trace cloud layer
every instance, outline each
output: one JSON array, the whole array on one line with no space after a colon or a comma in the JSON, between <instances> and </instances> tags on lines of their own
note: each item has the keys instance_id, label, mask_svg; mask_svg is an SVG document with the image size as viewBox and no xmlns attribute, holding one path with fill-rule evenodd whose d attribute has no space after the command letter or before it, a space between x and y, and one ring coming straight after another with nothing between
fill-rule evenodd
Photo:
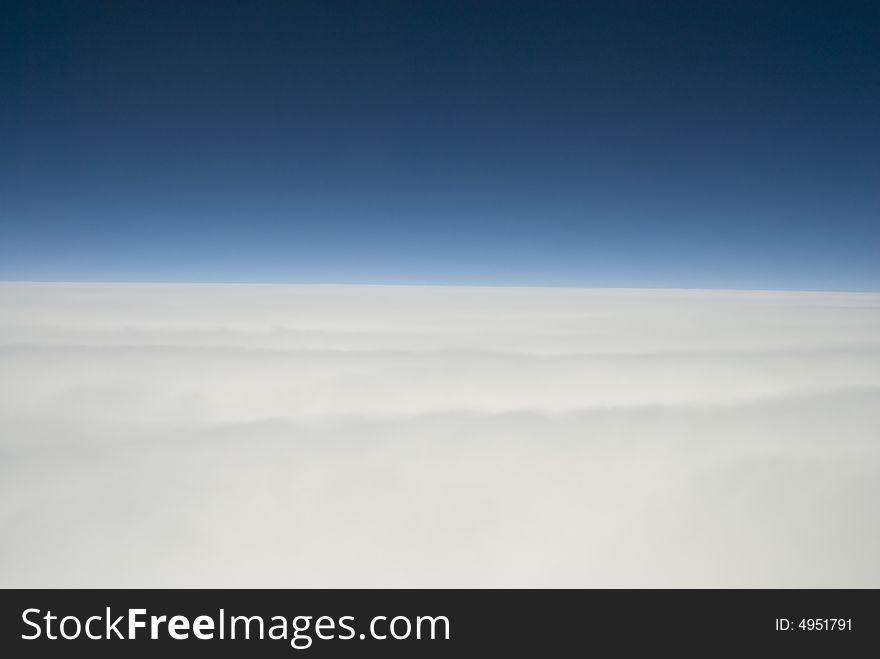
<instances>
[{"instance_id":1,"label":"cloud layer","mask_svg":"<svg viewBox=\"0 0 880 659\"><path fill-rule=\"evenodd\" d=\"M245 285L0 284L0 586L880 586L880 531L876 519L880 476L880 295L833 293Z\"/></svg>"}]
</instances>

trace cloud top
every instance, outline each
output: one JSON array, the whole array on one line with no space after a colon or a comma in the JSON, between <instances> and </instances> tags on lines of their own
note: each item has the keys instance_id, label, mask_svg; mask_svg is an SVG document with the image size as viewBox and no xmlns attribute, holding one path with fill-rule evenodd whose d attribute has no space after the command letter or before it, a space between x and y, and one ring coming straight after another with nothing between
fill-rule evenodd
<instances>
[{"instance_id":1,"label":"cloud top","mask_svg":"<svg viewBox=\"0 0 880 659\"><path fill-rule=\"evenodd\" d=\"M144 284L7 284L0 288L0 586L880 586L880 539L873 503L880 495L880 294L721 291Z\"/></svg>"}]
</instances>

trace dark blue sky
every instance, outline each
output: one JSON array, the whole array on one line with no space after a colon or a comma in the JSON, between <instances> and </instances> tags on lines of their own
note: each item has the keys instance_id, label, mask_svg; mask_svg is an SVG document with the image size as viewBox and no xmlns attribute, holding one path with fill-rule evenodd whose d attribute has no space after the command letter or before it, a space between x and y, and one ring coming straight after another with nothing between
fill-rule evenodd
<instances>
[{"instance_id":1,"label":"dark blue sky","mask_svg":"<svg viewBox=\"0 0 880 659\"><path fill-rule=\"evenodd\" d=\"M0 4L0 279L348 282L777 288L880 290L880 2L870 1L555 2L479 1L161 2L23 1Z\"/></svg>"}]
</instances>

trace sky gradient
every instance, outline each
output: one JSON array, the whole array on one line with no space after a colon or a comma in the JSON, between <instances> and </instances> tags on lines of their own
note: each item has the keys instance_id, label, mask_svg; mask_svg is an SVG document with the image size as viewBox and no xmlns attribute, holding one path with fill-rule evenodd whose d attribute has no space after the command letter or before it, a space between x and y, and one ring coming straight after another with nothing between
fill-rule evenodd
<instances>
[{"instance_id":1,"label":"sky gradient","mask_svg":"<svg viewBox=\"0 0 880 659\"><path fill-rule=\"evenodd\" d=\"M880 290L880 5L876 2L282 2L3 2L0 27L0 280L237 281Z\"/></svg>"}]
</instances>

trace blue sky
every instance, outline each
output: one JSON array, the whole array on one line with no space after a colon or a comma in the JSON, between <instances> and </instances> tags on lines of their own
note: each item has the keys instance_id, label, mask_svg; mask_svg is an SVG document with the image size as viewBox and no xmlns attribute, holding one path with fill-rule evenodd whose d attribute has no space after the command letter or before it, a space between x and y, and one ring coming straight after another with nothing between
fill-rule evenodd
<instances>
[{"instance_id":1,"label":"blue sky","mask_svg":"<svg viewBox=\"0 0 880 659\"><path fill-rule=\"evenodd\" d=\"M874 2L763 2L211 2L4 2L0 24L0 279L38 280L243 281L831 289L880 291L880 5Z\"/></svg>"}]
</instances>

